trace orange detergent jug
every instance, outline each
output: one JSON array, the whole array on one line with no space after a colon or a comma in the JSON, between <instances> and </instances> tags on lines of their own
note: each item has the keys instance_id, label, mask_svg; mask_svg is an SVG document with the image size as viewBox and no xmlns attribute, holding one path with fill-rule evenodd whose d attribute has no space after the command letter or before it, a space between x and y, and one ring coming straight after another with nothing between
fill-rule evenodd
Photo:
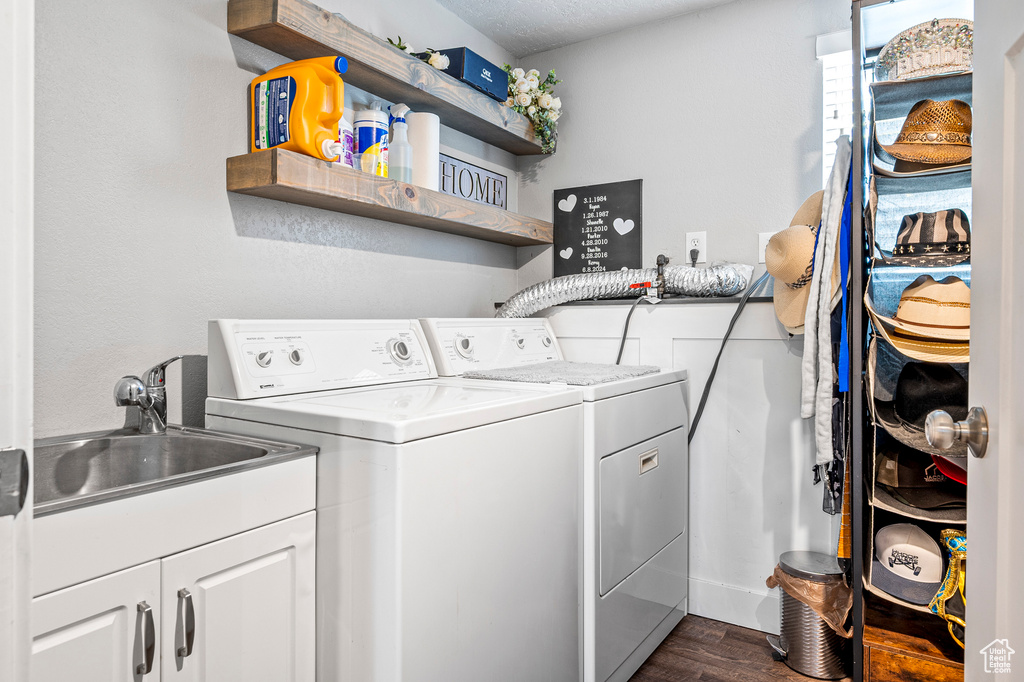
<instances>
[{"instance_id":1,"label":"orange detergent jug","mask_svg":"<svg viewBox=\"0 0 1024 682\"><path fill-rule=\"evenodd\" d=\"M250 82L250 152L277 147L306 154L319 159L333 161L338 158L338 121L344 113L344 83L339 75L347 71L347 59L338 55L296 61L276 67Z\"/></svg>"}]
</instances>

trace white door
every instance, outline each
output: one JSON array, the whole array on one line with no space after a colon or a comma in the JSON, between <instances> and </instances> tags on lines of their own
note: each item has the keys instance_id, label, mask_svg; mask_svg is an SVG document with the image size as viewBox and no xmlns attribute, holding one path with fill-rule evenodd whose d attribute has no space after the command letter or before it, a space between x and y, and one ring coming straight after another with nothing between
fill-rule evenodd
<instances>
[{"instance_id":1,"label":"white door","mask_svg":"<svg viewBox=\"0 0 1024 682\"><path fill-rule=\"evenodd\" d=\"M169 557L162 561L162 617L161 662L162 682L313 682L315 674L315 512L308 513Z\"/></svg>"},{"instance_id":2,"label":"white door","mask_svg":"<svg viewBox=\"0 0 1024 682\"><path fill-rule=\"evenodd\" d=\"M145 564L38 597L32 604L32 682L157 682L159 678L159 653L156 649L159 633L160 561Z\"/></svg>"},{"instance_id":3,"label":"white door","mask_svg":"<svg viewBox=\"0 0 1024 682\"><path fill-rule=\"evenodd\" d=\"M34 0L0 0L0 90L3 94L3 104L0 108L0 450L22 449L32 462L32 314L33 100ZM0 682L23 682L29 678L30 548L31 500L30 496L24 509L15 516L0 516ZM9 474L6 481L0 480L0 488L11 481Z\"/></svg>"},{"instance_id":4,"label":"white door","mask_svg":"<svg viewBox=\"0 0 1024 682\"><path fill-rule=\"evenodd\" d=\"M970 404L986 408L991 434L984 458L969 458L966 681L991 680L1000 656L1009 655L1010 672L994 679L1024 679L1024 461L1024 296L1024 4L1019 0L977 0L975 9L973 206L972 309Z\"/></svg>"}]
</instances>

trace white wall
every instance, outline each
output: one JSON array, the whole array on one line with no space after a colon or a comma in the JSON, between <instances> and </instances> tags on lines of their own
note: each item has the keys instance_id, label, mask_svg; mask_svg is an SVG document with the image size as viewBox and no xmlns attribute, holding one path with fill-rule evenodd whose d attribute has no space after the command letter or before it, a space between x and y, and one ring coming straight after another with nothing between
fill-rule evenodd
<instances>
[{"instance_id":1,"label":"white wall","mask_svg":"<svg viewBox=\"0 0 1024 682\"><path fill-rule=\"evenodd\" d=\"M726 347L709 398L690 447L689 523L689 613L777 634L779 625L778 591L764 586L782 552L803 549L833 553L839 519L822 513L822 485L812 486L813 446L811 423L800 418L799 396L802 337L790 337L775 318L772 304L752 303L746 307ZM624 364L651 364L689 371L690 414L692 419L736 303L664 304L636 308L622 358ZM627 309L626 305L559 306L546 312L568 360L614 362Z\"/></svg>"},{"instance_id":2,"label":"white wall","mask_svg":"<svg viewBox=\"0 0 1024 682\"><path fill-rule=\"evenodd\" d=\"M494 303L517 291L516 251L513 247L225 192L225 159L246 150L246 90L250 79L287 60L226 33L226 0L105 0L101 2L50 0L37 4L36 165L35 433L37 437L120 427L123 409L114 407L110 392L118 376L138 373L173 354L206 355L206 319L221 317L393 317L491 315ZM379 36L401 35L419 48L470 45L493 60L506 60L508 54L431 0L393 0L385 4L317 0ZM180 422L183 379L195 389L185 396L201 420L205 381L201 363L193 364L187 378L172 368L168 378L171 421ZM447 130L441 142L468 154L514 168L513 157ZM349 88L348 100L363 101L366 95Z\"/></svg>"},{"instance_id":3,"label":"white wall","mask_svg":"<svg viewBox=\"0 0 1024 682\"><path fill-rule=\"evenodd\" d=\"M739 0L719 7L623 31L519 60L526 68L554 69L564 82L557 87L564 108L556 156L544 159L521 158L520 211L550 220L553 189L643 178L644 265L652 266L658 253L685 261L685 232L707 230L709 260L757 261L757 233L784 229L805 197L821 187L821 67L815 58L815 36L850 28L849 0ZM763 583L783 551L800 549L833 552L838 521L822 512L822 486L812 486L810 424L799 417L801 336L791 340L775 319L770 304L750 304L724 354L715 385L690 451L690 612L766 631L778 631L778 596ZM623 361L690 369L691 412L696 405L735 304L640 306L634 316ZM576 306L548 311L569 359L613 362L626 310L624 306ZM521 286L551 277L552 247L528 247L519 250Z\"/></svg>"},{"instance_id":4,"label":"white wall","mask_svg":"<svg viewBox=\"0 0 1024 682\"><path fill-rule=\"evenodd\" d=\"M739 0L723 6L619 32L525 58L520 62L543 71L553 68L564 81L556 90L563 102L557 154L549 159L521 159L520 211L550 220L553 189L640 178L644 180L643 230L644 264L652 267L657 254L664 253L683 263L685 232L707 230L709 259L757 263L757 233L784 229L805 197L821 187L821 68L815 58L815 36L850 27L850 0ZM551 277L551 247L533 247L520 250L521 284L526 285Z\"/></svg>"}]
</instances>

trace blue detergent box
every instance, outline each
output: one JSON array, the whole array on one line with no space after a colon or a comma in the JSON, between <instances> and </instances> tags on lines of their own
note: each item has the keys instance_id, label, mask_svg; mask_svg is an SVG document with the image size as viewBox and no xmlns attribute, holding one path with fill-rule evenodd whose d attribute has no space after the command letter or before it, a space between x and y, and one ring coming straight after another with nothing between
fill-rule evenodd
<instances>
[{"instance_id":1,"label":"blue detergent box","mask_svg":"<svg viewBox=\"0 0 1024 682\"><path fill-rule=\"evenodd\" d=\"M445 72L494 99L503 102L508 98L508 88L509 74L500 67L493 64L466 47L460 47L436 51L449 57L450 63Z\"/></svg>"}]
</instances>

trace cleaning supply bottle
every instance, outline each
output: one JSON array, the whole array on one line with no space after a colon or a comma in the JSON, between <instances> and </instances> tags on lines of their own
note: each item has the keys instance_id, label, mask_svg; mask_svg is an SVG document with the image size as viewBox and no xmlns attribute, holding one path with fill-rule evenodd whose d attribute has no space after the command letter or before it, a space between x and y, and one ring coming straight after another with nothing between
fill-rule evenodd
<instances>
[{"instance_id":1,"label":"cleaning supply bottle","mask_svg":"<svg viewBox=\"0 0 1024 682\"><path fill-rule=\"evenodd\" d=\"M391 106L393 133L389 140L389 177L398 181L408 183L412 182L413 149L408 139L408 126L404 117L410 108L403 104Z\"/></svg>"},{"instance_id":2,"label":"cleaning supply bottle","mask_svg":"<svg viewBox=\"0 0 1024 682\"><path fill-rule=\"evenodd\" d=\"M354 143L354 134L352 125L344 116L338 120L338 142L340 145L340 150L337 162L348 167L353 167L353 154L355 150Z\"/></svg>"},{"instance_id":3,"label":"cleaning supply bottle","mask_svg":"<svg viewBox=\"0 0 1024 682\"><path fill-rule=\"evenodd\" d=\"M252 80L250 88L250 152L277 147L306 154L315 158L331 161L339 157L338 122L344 112L344 84L339 74L347 72L347 60L339 55L301 60L279 66Z\"/></svg>"},{"instance_id":4,"label":"cleaning supply bottle","mask_svg":"<svg viewBox=\"0 0 1024 682\"><path fill-rule=\"evenodd\" d=\"M356 152L362 155L362 170L384 177L388 177L388 114L381 109L380 101L373 101L369 108L357 111L355 115L354 128Z\"/></svg>"}]
</instances>

